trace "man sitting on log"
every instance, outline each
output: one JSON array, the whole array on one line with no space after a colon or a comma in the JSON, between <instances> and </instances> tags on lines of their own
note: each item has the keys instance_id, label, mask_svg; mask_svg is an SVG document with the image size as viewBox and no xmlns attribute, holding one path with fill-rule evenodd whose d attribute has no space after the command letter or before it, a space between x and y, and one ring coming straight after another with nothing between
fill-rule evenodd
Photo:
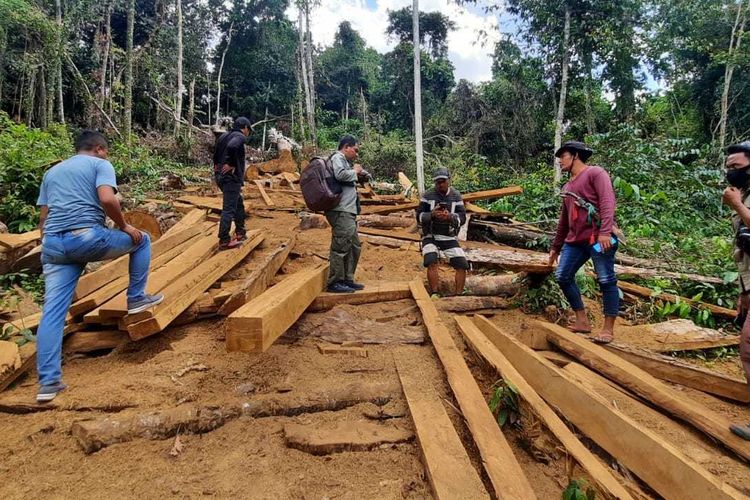
<instances>
[{"instance_id":1,"label":"man sitting on log","mask_svg":"<svg viewBox=\"0 0 750 500\"><path fill-rule=\"evenodd\" d=\"M238 247L247 239L246 235L245 222L246 215L241 191L244 183L245 171L245 139L249 135L251 123L246 117L240 117L235 120L233 129L222 134L217 140L213 158L215 180L223 195L223 203L219 227L219 250L226 250ZM230 238L230 231L233 220L235 224L235 238Z\"/></svg>"},{"instance_id":2,"label":"man sitting on log","mask_svg":"<svg viewBox=\"0 0 750 500\"><path fill-rule=\"evenodd\" d=\"M43 237L41 259L45 284L45 296L42 314L37 333L37 365L40 388L37 397L38 402L50 401L67 386L62 382L61 361L62 342L65 319L80 276L88 262L107 260L130 254L129 267L130 280L127 295L128 314L134 314L159 304L163 299L162 295L149 295L145 293L149 271L151 252L149 235L126 223L116 196L117 186L114 168L108 160L108 144L103 135L97 131L84 130L76 141L76 155L52 167L44 176L37 204L41 207L40 228ZM120 230L109 229L105 224L105 215L109 216Z\"/></svg>"},{"instance_id":3,"label":"man sitting on log","mask_svg":"<svg viewBox=\"0 0 750 500\"><path fill-rule=\"evenodd\" d=\"M438 263L440 255L448 259L450 264L455 270L455 295L463 293L466 275L469 265L465 255L459 244L457 237L460 228L466 221L466 211L461 194L450 185L450 175L447 168L438 168L433 175L434 187L425 192L416 211L417 220L422 232L422 243L423 264L427 269L428 281L431 293L437 293L439 288L439 274Z\"/></svg>"},{"instance_id":4,"label":"man sitting on log","mask_svg":"<svg viewBox=\"0 0 750 500\"><path fill-rule=\"evenodd\" d=\"M569 328L574 332L587 334L592 331L575 278L576 273L590 258L593 262L603 299L604 325L600 333L591 340L604 344L612 341L614 337L614 323L619 311L619 293L614 266L618 243L613 233L615 229L614 219L616 203L614 190L608 172L597 166L590 166L585 163L594 152L586 144L576 141L568 141L554 153L559 159L562 171L571 174L571 179L562 187L563 203L556 233L549 256L549 264L553 265L560 258L555 278L576 315L575 323Z\"/></svg>"},{"instance_id":5,"label":"man sitting on log","mask_svg":"<svg viewBox=\"0 0 750 500\"><path fill-rule=\"evenodd\" d=\"M738 267L740 291L737 307L738 315L736 322L741 328L740 345L740 357L748 384L750 384L750 316L748 312L750 308L750 228L750 162L750 140L730 146L727 150L727 156L725 162L727 184L731 185L726 188L723 194L723 202L731 208L734 212L732 219L735 237L734 259ZM732 432L746 440L750 440L750 423L742 425L732 425L730 428Z\"/></svg>"},{"instance_id":6,"label":"man sitting on log","mask_svg":"<svg viewBox=\"0 0 750 500\"><path fill-rule=\"evenodd\" d=\"M352 135L344 135L340 140L337 151L330 158L335 179L341 185L341 196L339 204L324 214L332 229L332 238L329 257L329 274L327 286L327 291L334 293L350 293L364 289L364 285L355 282L354 277L360 256L361 246L357 231L357 216L360 212L360 203L356 185L363 177L368 175L361 165L351 163L358 157L359 141Z\"/></svg>"}]
</instances>

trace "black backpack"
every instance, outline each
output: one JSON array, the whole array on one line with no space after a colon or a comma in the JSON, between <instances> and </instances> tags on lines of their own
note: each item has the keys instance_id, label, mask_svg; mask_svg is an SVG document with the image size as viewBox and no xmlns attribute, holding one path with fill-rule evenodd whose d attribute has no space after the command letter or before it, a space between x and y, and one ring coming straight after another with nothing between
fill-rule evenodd
<instances>
[{"instance_id":1,"label":"black backpack","mask_svg":"<svg viewBox=\"0 0 750 500\"><path fill-rule=\"evenodd\" d=\"M342 188L340 184L335 178L332 164L330 158L314 157L302 172L300 178L300 186L306 205L310 210L323 212L328 211L336 207L339 203L341 198Z\"/></svg>"}]
</instances>

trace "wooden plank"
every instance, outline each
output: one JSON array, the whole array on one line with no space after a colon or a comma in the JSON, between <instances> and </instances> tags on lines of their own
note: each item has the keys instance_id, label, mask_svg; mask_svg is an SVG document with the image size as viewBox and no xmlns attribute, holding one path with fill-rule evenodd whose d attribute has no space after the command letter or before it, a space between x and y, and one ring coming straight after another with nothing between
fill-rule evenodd
<instances>
[{"instance_id":1,"label":"wooden plank","mask_svg":"<svg viewBox=\"0 0 750 500\"><path fill-rule=\"evenodd\" d=\"M102 266L95 271L84 275L80 278L74 294L73 301L77 301L96 290L113 281L123 276L127 276L129 263L129 255L124 255ZM173 233L168 232L151 245L151 258L153 259L172 248L201 232L203 228L196 224Z\"/></svg>"},{"instance_id":2,"label":"wooden plank","mask_svg":"<svg viewBox=\"0 0 750 500\"><path fill-rule=\"evenodd\" d=\"M465 201L465 207L467 211L476 214L488 214L492 213L491 211L484 208L473 203L470 202L466 203Z\"/></svg>"},{"instance_id":3,"label":"wooden plank","mask_svg":"<svg viewBox=\"0 0 750 500\"><path fill-rule=\"evenodd\" d=\"M143 321L128 325L127 330L132 340L138 340L162 331L178 316L206 291L211 285L244 259L255 248L263 241L264 237L256 231L248 232L248 239L239 248L220 252L197 266L190 272L182 276L161 291L165 296L165 301L149 311L151 317Z\"/></svg>"},{"instance_id":4,"label":"wooden plank","mask_svg":"<svg viewBox=\"0 0 750 500\"><path fill-rule=\"evenodd\" d=\"M197 196L187 195L188 196L183 196L177 199L178 202L186 203L201 208L208 209L214 211L221 212L223 205L222 199L218 197Z\"/></svg>"},{"instance_id":5,"label":"wooden plank","mask_svg":"<svg viewBox=\"0 0 750 500\"><path fill-rule=\"evenodd\" d=\"M483 464L493 486L495 494L500 498L515 498L532 499L536 496L487 404L461 353L456 346L449 331L441 321L437 310L421 280L417 279L410 282L412 294L422 314L424 322L436 351L445 370L449 383L458 402L482 458Z\"/></svg>"},{"instance_id":6,"label":"wooden plank","mask_svg":"<svg viewBox=\"0 0 750 500\"><path fill-rule=\"evenodd\" d=\"M683 302L695 307L709 310L714 315L731 319L737 318L737 311L718 306L663 292L657 294L649 288L623 281L619 281L618 286L622 291L646 298L653 298L657 300L662 300L673 303L679 302Z\"/></svg>"},{"instance_id":7,"label":"wooden plank","mask_svg":"<svg viewBox=\"0 0 750 500\"><path fill-rule=\"evenodd\" d=\"M124 297L126 293L124 290L128 287L129 281L129 274L120 277L98 289L77 301L72 304L69 309L69 314L74 317L87 313L104 304L120 293ZM196 235L168 250L152 259L149 267L150 273L161 266L163 266L179 255L192 245L198 236Z\"/></svg>"},{"instance_id":8,"label":"wooden plank","mask_svg":"<svg viewBox=\"0 0 750 500\"><path fill-rule=\"evenodd\" d=\"M0 252L4 249L11 250L19 248L41 239L41 233L38 229L20 234L4 233L0 234Z\"/></svg>"},{"instance_id":9,"label":"wooden plank","mask_svg":"<svg viewBox=\"0 0 750 500\"><path fill-rule=\"evenodd\" d=\"M215 251L218 241L215 235L205 235L195 240L186 248L181 251L169 261L162 263L160 268L150 274L146 290L147 294L156 294L185 273L189 272L196 266ZM127 315L127 293L123 291L99 307L99 316L104 319L109 318L119 318ZM142 321L147 317L141 317Z\"/></svg>"},{"instance_id":10,"label":"wooden plank","mask_svg":"<svg viewBox=\"0 0 750 500\"><path fill-rule=\"evenodd\" d=\"M470 193L462 195L464 203L469 202L487 199L496 198L512 195L521 194L524 190L519 186L512 186L504 188ZM414 202L389 206L370 206L362 207L362 214L385 214L409 210L415 210L419 205L419 201Z\"/></svg>"},{"instance_id":11,"label":"wooden plank","mask_svg":"<svg viewBox=\"0 0 750 500\"><path fill-rule=\"evenodd\" d=\"M473 467L466 451L442 403L435 390L406 353L395 352L394 358L399 377L415 428L427 475L435 497L439 500L470 499L486 499L490 498L477 472Z\"/></svg>"},{"instance_id":12,"label":"wooden plank","mask_svg":"<svg viewBox=\"0 0 750 500\"><path fill-rule=\"evenodd\" d=\"M557 325L535 320L534 327L546 330L549 341L587 366L649 401L662 410L692 425L747 460L750 460L750 442L735 435L729 430L731 423L727 418L696 402L683 397L648 373L621 357Z\"/></svg>"},{"instance_id":13,"label":"wooden plank","mask_svg":"<svg viewBox=\"0 0 750 500\"><path fill-rule=\"evenodd\" d=\"M64 345L64 351L67 353L84 353L98 350L115 348L129 341L128 333L117 330L109 330L107 331L81 331L71 334L67 339Z\"/></svg>"},{"instance_id":14,"label":"wooden plank","mask_svg":"<svg viewBox=\"0 0 750 500\"><path fill-rule=\"evenodd\" d=\"M301 271L289 276L240 308L229 316L226 325L226 346L228 351L259 352L267 350L278 337L294 324L325 286L328 272L328 263L318 268Z\"/></svg>"},{"instance_id":15,"label":"wooden plank","mask_svg":"<svg viewBox=\"0 0 750 500\"><path fill-rule=\"evenodd\" d=\"M705 498L743 498L740 492L722 481L683 453L676 445L671 444L611 406L609 402L585 386L580 384L568 374L481 316L474 316L474 323L513 365L519 373L550 406L557 408L564 417L611 455L639 477L665 499Z\"/></svg>"},{"instance_id":16,"label":"wooden plank","mask_svg":"<svg viewBox=\"0 0 750 500\"><path fill-rule=\"evenodd\" d=\"M728 377L722 374L688 364L667 356L655 354L643 349L638 349L625 345L612 343L607 345L606 349L660 379L679 384L708 393L743 403L750 403L750 387L745 380Z\"/></svg>"},{"instance_id":17,"label":"wooden plank","mask_svg":"<svg viewBox=\"0 0 750 500\"><path fill-rule=\"evenodd\" d=\"M590 476L593 481L604 494L606 498L628 499L632 497L611 472L584 445L524 378L520 374L498 349L476 326L471 319L465 316L454 316L455 320L465 337L477 353L490 364L507 383L517 389L519 395L528 403L532 410L555 437L560 441L567 451L581 466Z\"/></svg>"},{"instance_id":18,"label":"wooden plank","mask_svg":"<svg viewBox=\"0 0 750 500\"><path fill-rule=\"evenodd\" d=\"M318 295L308 308L307 312L315 312L328 310L338 305L345 304L356 305L370 303L391 301L411 298L412 294L408 282L381 282L364 282L365 289L357 291L353 293L345 294L324 292Z\"/></svg>"},{"instance_id":19,"label":"wooden plank","mask_svg":"<svg viewBox=\"0 0 750 500\"><path fill-rule=\"evenodd\" d=\"M195 208L191 208L184 216L164 233L164 235L170 235L176 233L193 226L206 220L206 210Z\"/></svg>"},{"instance_id":20,"label":"wooden plank","mask_svg":"<svg viewBox=\"0 0 750 500\"><path fill-rule=\"evenodd\" d=\"M264 187L263 186L263 182L259 180L255 180L254 182L258 189L266 205L271 206L275 206L275 204L271 198L270 198L266 192Z\"/></svg>"},{"instance_id":21,"label":"wooden plank","mask_svg":"<svg viewBox=\"0 0 750 500\"><path fill-rule=\"evenodd\" d=\"M297 235L294 232L291 237L274 250L268 254L253 272L249 275L238 285L229 290L233 293L226 299L217 312L219 315L227 316L251 300L263 293L271 284L274 277L287 259L296 242Z\"/></svg>"}]
</instances>

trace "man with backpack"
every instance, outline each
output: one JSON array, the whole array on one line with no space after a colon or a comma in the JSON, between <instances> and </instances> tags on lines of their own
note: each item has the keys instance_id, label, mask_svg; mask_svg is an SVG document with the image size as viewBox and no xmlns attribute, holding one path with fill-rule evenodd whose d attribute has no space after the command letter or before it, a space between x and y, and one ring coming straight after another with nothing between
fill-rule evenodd
<instances>
[{"instance_id":1,"label":"man with backpack","mask_svg":"<svg viewBox=\"0 0 750 500\"><path fill-rule=\"evenodd\" d=\"M438 168L433 175L434 187L425 192L416 211L417 221L422 231L422 244L423 264L427 269L428 281L431 293L437 293L439 285L439 275L438 262L440 253L447 259L455 271L455 295L461 294L464 289L466 275L469 265L464 253L460 246L457 236L460 228L466 221L466 210L460 193L450 185L450 175L447 168Z\"/></svg>"},{"instance_id":2,"label":"man with backpack","mask_svg":"<svg viewBox=\"0 0 750 500\"><path fill-rule=\"evenodd\" d=\"M360 164L351 164L357 158L359 147L358 141L353 135L345 135L340 140L337 151L330 158L334 180L341 187L340 200L337 205L324 213L332 229L332 238L329 259L329 276L327 286L327 291L335 293L352 293L357 290L363 290L365 286L355 282L354 278L361 250L361 245L358 237L356 216L360 213L360 206L356 183L365 173Z\"/></svg>"},{"instance_id":3,"label":"man with backpack","mask_svg":"<svg viewBox=\"0 0 750 500\"><path fill-rule=\"evenodd\" d=\"M723 202L733 210L732 221L735 234L733 256L738 268L739 294L737 309L738 314L736 322L741 329L740 340L740 359L749 385L750 383L750 321L748 313L750 309L750 228L750 171L750 140L728 147L725 163L726 180L729 185L723 193ZM734 424L729 427L732 432L746 440L750 440L750 423L745 424Z\"/></svg>"},{"instance_id":4,"label":"man with backpack","mask_svg":"<svg viewBox=\"0 0 750 500\"><path fill-rule=\"evenodd\" d=\"M240 117L235 120L233 129L222 134L217 140L213 157L215 181L223 194L223 203L219 227L219 250L225 250L235 248L241 245L246 238L245 220L246 216L241 190L244 183L245 169L245 140L250 132L251 123L246 117ZM232 220L235 224L235 238L229 238Z\"/></svg>"},{"instance_id":5,"label":"man with backpack","mask_svg":"<svg viewBox=\"0 0 750 500\"><path fill-rule=\"evenodd\" d=\"M592 331L575 278L576 273L590 258L593 262L602 294L605 319L601 332L591 340L605 345L614 339L614 323L619 311L619 292L614 266L618 241L614 234L616 227L614 221L616 202L614 190L608 173L600 167L585 164L594 151L585 144L577 141L567 141L554 154L559 158L562 171L572 174L570 180L562 187L563 203L556 233L549 256L549 264L553 265L560 260L555 277L576 316L575 323L569 327L573 332L587 334Z\"/></svg>"}]
</instances>

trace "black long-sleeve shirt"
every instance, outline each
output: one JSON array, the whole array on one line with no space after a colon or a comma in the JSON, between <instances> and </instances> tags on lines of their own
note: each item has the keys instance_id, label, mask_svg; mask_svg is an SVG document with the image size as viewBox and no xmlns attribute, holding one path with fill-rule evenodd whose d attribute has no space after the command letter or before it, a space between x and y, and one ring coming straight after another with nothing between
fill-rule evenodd
<instances>
[{"instance_id":1,"label":"black long-sleeve shirt","mask_svg":"<svg viewBox=\"0 0 750 500\"><path fill-rule=\"evenodd\" d=\"M426 191L420 200L420 204L416 211L416 217L424 235L456 236L460 227L466 222L466 212L461 193L452 187L449 187L448 191L445 195L432 188ZM440 220L432 218L432 212L440 203L445 203L451 215L450 220Z\"/></svg>"},{"instance_id":2,"label":"black long-sleeve shirt","mask_svg":"<svg viewBox=\"0 0 750 500\"><path fill-rule=\"evenodd\" d=\"M217 140L213 158L214 164L214 171L219 174L225 164L234 167L234 170L228 174L222 174L234 177L237 182L244 183L245 169L245 135L238 129L234 129L221 135Z\"/></svg>"}]
</instances>

